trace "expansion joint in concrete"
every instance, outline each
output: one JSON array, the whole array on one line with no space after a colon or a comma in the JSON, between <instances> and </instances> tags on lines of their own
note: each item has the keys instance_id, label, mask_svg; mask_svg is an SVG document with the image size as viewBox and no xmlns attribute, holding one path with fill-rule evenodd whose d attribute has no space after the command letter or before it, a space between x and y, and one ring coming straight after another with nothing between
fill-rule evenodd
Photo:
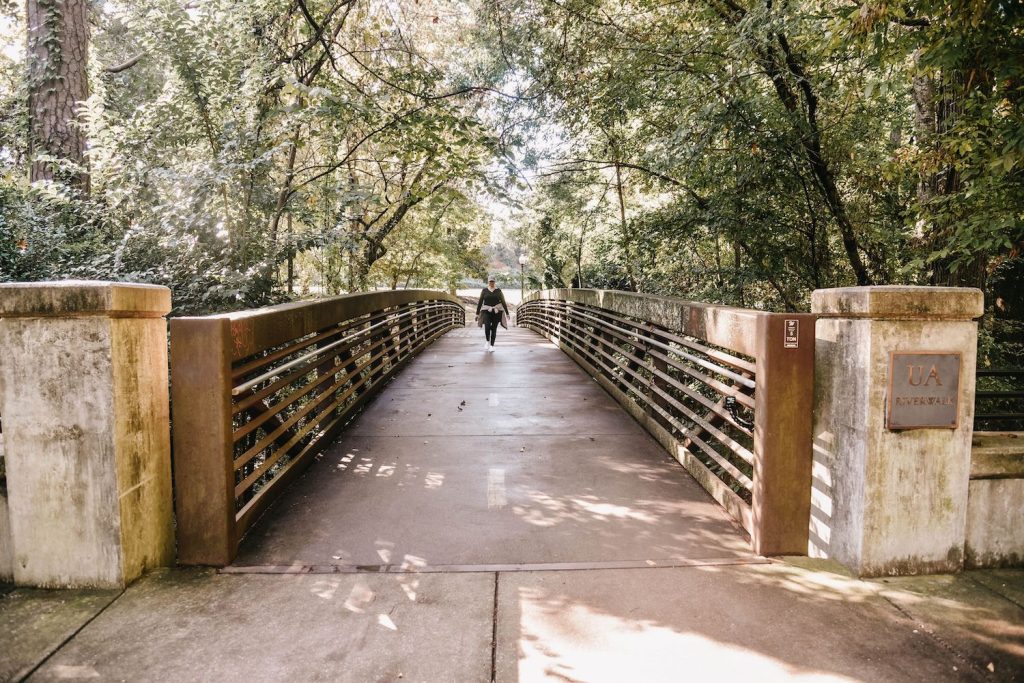
<instances>
[{"instance_id":1,"label":"expansion joint in concrete","mask_svg":"<svg viewBox=\"0 0 1024 683\"><path fill-rule=\"evenodd\" d=\"M564 436L564 433L555 432L545 433L517 433L483 433L459 434L455 435L442 433L426 433L391 435L377 434L366 434L358 433L353 435L363 438L392 439L420 438L451 438L461 440L480 437L493 438L513 437L522 438L547 438ZM597 438L629 436L637 436L637 432L603 432L593 435Z\"/></svg>"},{"instance_id":2,"label":"expansion joint in concrete","mask_svg":"<svg viewBox=\"0 0 1024 683\"><path fill-rule=\"evenodd\" d=\"M494 585L492 615L492 628L491 641L490 664L490 679L491 683L495 683L496 679L497 666L498 626L498 608L500 572L494 572Z\"/></svg>"},{"instance_id":3,"label":"expansion joint in concrete","mask_svg":"<svg viewBox=\"0 0 1024 683\"><path fill-rule=\"evenodd\" d=\"M756 556L732 556L730 557L693 559L629 560L488 564L455 564L421 565L413 567L387 564L371 565L326 564L252 565L232 565L218 569L217 573L231 575L258 574L270 575L318 574L440 574L552 572L637 569L675 569L693 567L730 566L772 564L772 559Z\"/></svg>"},{"instance_id":4,"label":"expansion joint in concrete","mask_svg":"<svg viewBox=\"0 0 1024 683\"><path fill-rule=\"evenodd\" d=\"M38 671L55 655L91 624L125 594L126 589L122 589L105 605L57 644L51 649L21 678L17 679L16 683L29 680Z\"/></svg>"},{"instance_id":5,"label":"expansion joint in concrete","mask_svg":"<svg viewBox=\"0 0 1024 683\"><path fill-rule=\"evenodd\" d=\"M984 670L950 643L938 636L933 630L916 618L909 612L882 592L881 597L903 617L916 626L915 632L922 634L942 649L946 651L965 666L982 676L986 676L990 673Z\"/></svg>"},{"instance_id":6,"label":"expansion joint in concrete","mask_svg":"<svg viewBox=\"0 0 1024 683\"><path fill-rule=\"evenodd\" d=\"M1016 599L1010 594L1005 594L996 590L990 586L973 578L969 572L963 572L962 576L968 580L973 584L983 589L987 592L999 598L1009 602L1024 610L1024 603Z\"/></svg>"}]
</instances>

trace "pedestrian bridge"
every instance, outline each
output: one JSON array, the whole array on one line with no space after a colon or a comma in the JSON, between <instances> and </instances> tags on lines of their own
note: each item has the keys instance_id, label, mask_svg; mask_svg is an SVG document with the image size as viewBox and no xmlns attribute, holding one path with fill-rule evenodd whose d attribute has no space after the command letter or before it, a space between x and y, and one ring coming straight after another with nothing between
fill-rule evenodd
<instances>
[{"instance_id":1,"label":"pedestrian bridge","mask_svg":"<svg viewBox=\"0 0 1024 683\"><path fill-rule=\"evenodd\" d=\"M860 576L938 572L1018 562L1024 551L1024 534L1013 513L1024 498L1024 468L1012 433L980 447L973 432L977 322L984 306L980 290L880 286L816 291L811 314L770 313L632 293L573 289L531 293L516 311L516 329L502 332L495 354L484 353L480 330L467 326L465 303L442 292L415 290L372 292L212 316L171 318L167 371L169 291L162 287L81 282L0 285L0 392L6 467L0 494L0 578L34 586L125 586L152 566L209 565L235 572L319 572L488 571L499 568L676 566L760 561L767 556L806 555L836 559ZM982 392L1001 411L1021 392ZM929 388L917 386L931 358Z\"/></svg>"},{"instance_id":2,"label":"pedestrian bridge","mask_svg":"<svg viewBox=\"0 0 1024 683\"><path fill-rule=\"evenodd\" d=\"M414 571L552 566L615 567L747 562L759 555L807 552L813 319L662 300L635 295L566 290L528 299L518 310L518 328L502 334L494 353L486 353L476 326L466 328L462 302L438 293L386 292L214 317L173 319L170 328L179 563L233 565L232 571ZM312 464L313 469L290 489L287 485ZM762 399L774 385L775 405Z\"/></svg>"},{"instance_id":3,"label":"pedestrian bridge","mask_svg":"<svg viewBox=\"0 0 1024 683\"><path fill-rule=\"evenodd\" d=\"M517 328L499 331L496 353L487 353L460 300L435 291L379 292L200 318L172 318L170 325L171 438L168 427L166 314L171 304L164 288L95 283L0 286L0 392L7 479L0 491L0 582L0 630L0 679L623 681L758 677L762 680L987 680L1022 672L1020 571L996 569L948 576L858 581L837 564L788 554L833 558L859 576L939 572L1018 562L1024 550L1019 521L1024 469L1011 433L972 453L973 365L980 291L873 288L815 292L814 315L775 314L616 292L561 290L531 294L517 312ZM945 429L893 430L883 421L893 352L960 354L956 422ZM54 594L31 586L105 587ZM174 564L216 567L149 570Z\"/></svg>"}]
</instances>

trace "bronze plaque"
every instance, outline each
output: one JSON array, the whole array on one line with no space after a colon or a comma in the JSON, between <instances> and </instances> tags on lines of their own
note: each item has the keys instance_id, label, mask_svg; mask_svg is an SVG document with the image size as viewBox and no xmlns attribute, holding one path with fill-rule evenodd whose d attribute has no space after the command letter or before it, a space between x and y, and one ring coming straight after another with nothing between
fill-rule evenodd
<instances>
[{"instance_id":1,"label":"bronze plaque","mask_svg":"<svg viewBox=\"0 0 1024 683\"><path fill-rule=\"evenodd\" d=\"M956 429L958 425L958 407L961 361L961 353L919 352L892 352L890 355L886 425L891 430L925 428Z\"/></svg>"}]
</instances>

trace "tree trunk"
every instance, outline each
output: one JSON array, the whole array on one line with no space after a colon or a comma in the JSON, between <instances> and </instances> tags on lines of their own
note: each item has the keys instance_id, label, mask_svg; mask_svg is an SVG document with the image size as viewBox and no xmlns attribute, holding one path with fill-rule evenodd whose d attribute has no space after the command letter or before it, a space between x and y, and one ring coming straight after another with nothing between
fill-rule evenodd
<instances>
[{"instance_id":1,"label":"tree trunk","mask_svg":"<svg viewBox=\"0 0 1024 683\"><path fill-rule=\"evenodd\" d=\"M292 216L290 212L287 216L287 237L288 241L287 252L287 292L289 296L294 295L294 263L295 251L293 239L293 231Z\"/></svg>"},{"instance_id":2,"label":"tree trunk","mask_svg":"<svg viewBox=\"0 0 1024 683\"><path fill-rule=\"evenodd\" d=\"M742 266L741 247L738 241L734 241L733 246L734 270L735 274L736 294L738 306L745 307L744 277L742 271Z\"/></svg>"},{"instance_id":3,"label":"tree trunk","mask_svg":"<svg viewBox=\"0 0 1024 683\"><path fill-rule=\"evenodd\" d=\"M966 95L962 75L958 73L935 76L920 74L913 78L913 92L915 107L915 125L919 139L929 147L937 159L941 156L942 138L949 134L958 116L962 113L963 99ZM934 252L944 247L953 231L949 216L941 213L937 218L928 216L928 206L941 197L958 193L962 190L962 178L952 163L920 177L918 185L918 200L927 221L921 245L925 251ZM926 274L930 285L937 286L961 286L986 288L988 259L987 254L978 253L967 264L954 267L952 262L959 256L954 254L931 263Z\"/></svg>"},{"instance_id":4,"label":"tree trunk","mask_svg":"<svg viewBox=\"0 0 1024 683\"><path fill-rule=\"evenodd\" d=\"M583 288L584 284L582 272L582 259L586 229L586 220L581 225L580 237L578 243L578 247L576 251L576 265L577 273L576 280L574 287L579 288Z\"/></svg>"},{"instance_id":5,"label":"tree trunk","mask_svg":"<svg viewBox=\"0 0 1024 683\"><path fill-rule=\"evenodd\" d=\"M76 120L79 104L88 98L87 65L89 41L88 0L26 0L27 26L28 107L30 120L29 144L31 157L30 180L63 180L85 192L90 189L85 157L86 141L84 132ZM58 161L44 161L39 156L46 156L69 162L78 168L72 171L62 171Z\"/></svg>"},{"instance_id":6,"label":"tree trunk","mask_svg":"<svg viewBox=\"0 0 1024 683\"><path fill-rule=\"evenodd\" d=\"M293 186L298 145L301 133L301 126L298 126L293 135L286 160L285 173L285 179L277 197L274 211L271 218L270 227L271 240L276 244L280 221L287 210L288 202L293 193ZM287 219L291 219L290 213Z\"/></svg>"}]
</instances>

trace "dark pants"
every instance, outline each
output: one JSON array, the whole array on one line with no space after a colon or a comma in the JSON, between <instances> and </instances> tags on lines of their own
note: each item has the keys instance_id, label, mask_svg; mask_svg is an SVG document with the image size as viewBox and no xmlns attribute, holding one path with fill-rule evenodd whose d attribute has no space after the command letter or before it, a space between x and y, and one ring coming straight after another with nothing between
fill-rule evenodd
<instances>
[{"instance_id":1,"label":"dark pants","mask_svg":"<svg viewBox=\"0 0 1024 683\"><path fill-rule=\"evenodd\" d=\"M495 343L497 329L500 323L501 317L501 313L496 311L481 311L486 340L492 345Z\"/></svg>"}]
</instances>

